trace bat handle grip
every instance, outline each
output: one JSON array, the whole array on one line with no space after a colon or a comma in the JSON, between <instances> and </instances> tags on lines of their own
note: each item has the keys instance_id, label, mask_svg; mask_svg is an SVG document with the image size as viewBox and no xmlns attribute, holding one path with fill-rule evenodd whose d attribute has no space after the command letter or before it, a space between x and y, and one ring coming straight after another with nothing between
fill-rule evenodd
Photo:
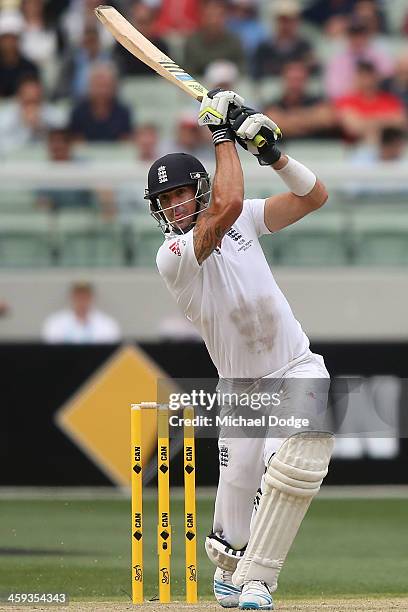
<instances>
[{"instance_id":1,"label":"bat handle grip","mask_svg":"<svg viewBox=\"0 0 408 612\"><path fill-rule=\"evenodd\" d=\"M258 134L252 141L252 142L257 148L261 148L265 145L267 141L266 140L262 135Z\"/></svg>"},{"instance_id":2,"label":"bat handle grip","mask_svg":"<svg viewBox=\"0 0 408 612\"><path fill-rule=\"evenodd\" d=\"M266 140L262 135L258 134L252 141L253 145L259 148L261 148L265 145L267 141ZM203 95L199 95L198 97L197 95L197 101L201 103L203 99L204 96Z\"/></svg>"}]
</instances>

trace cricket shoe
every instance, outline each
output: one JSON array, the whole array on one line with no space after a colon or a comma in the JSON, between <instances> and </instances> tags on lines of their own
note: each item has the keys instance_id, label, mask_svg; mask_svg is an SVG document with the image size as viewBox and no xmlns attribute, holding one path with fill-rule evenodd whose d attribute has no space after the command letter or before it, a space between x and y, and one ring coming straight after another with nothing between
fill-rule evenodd
<instances>
[{"instance_id":1,"label":"cricket shoe","mask_svg":"<svg viewBox=\"0 0 408 612\"><path fill-rule=\"evenodd\" d=\"M215 597L220 605L225 608L237 608L239 604L239 599L241 592L241 587L234 586L232 582L232 576L233 572L217 568L214 575L214 581L213 585Z\"/></svg>"},{"instance_id":2,"label":"cricket shoe","mask_svg":"<svg viewBox=\"0 0 408 612\"><path fill-rule=\"evenodd\" d=\"M269 588L266 583L262 582L263 581L252 580L243 585L241 594L239 598L239 608L242 610L274 610L273 600Z\"/></svg>"}]
</instances>

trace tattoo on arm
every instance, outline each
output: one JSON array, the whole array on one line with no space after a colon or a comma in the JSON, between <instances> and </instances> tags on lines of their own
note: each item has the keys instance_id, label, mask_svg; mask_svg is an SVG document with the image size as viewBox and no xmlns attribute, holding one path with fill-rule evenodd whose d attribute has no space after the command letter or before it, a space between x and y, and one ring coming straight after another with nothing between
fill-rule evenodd
<instances>
[{"instance_id":1,"label":"tattoo on arm","mask_svg":"<svg viewBox=\"0 0 408 612\"><path fill-rule=\"evenodd\" d=\"M199 264L201 264L213 251L220 243L220 242L228 228L225 227L209 210L200 215L200 217L194 229L194 248L196 257Z\"/></svg>"}]
</instances>

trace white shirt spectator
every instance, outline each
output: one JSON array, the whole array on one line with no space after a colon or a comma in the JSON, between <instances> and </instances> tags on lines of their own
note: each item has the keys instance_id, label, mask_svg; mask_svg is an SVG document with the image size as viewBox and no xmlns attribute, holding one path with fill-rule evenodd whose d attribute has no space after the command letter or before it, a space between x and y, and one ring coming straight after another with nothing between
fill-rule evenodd
<instances>
[{"instance_id":1,"label":"white shirt spectator","mask_svg":"<svg viewBox=\"0 0 408 612\"><path fill-rule=\"evenodd\" d=\"M119 342L121 338L121 333L118 325L116 321L102 312L95 309L90 310L85 320L79 319L71 309L66 309L50 315L46 320L43 327L42 337L45 342L51 344L92 344L115 343Z\"/></svg>"},{"instance_id":2,"label":"white shirt spectator","mask_svg":"<svg viewBox=\"0 0 408 612\"><path fill-rule=\"evenodd\" d=\"M49 65L55 59L57 50L57 38L54 31L38 28L31 26L26 26L21 38L21 49L24 55L29 59L39 65L43 68Z\"/></svg>"},{"instance_id":3,"label":"white shirt spectator","mask_svg":"<svg viewBox=\"0 0 408 612\"><path fill-rule=\"evenodd\" d=\"M70 45L71 46L79 46L80 42L83 37L84 28L88 20L94 23L95 17L92 9L98 5L96 1L93 7L91 2L86 2L83 0L71 0L70 4L61 19L62 30ZM112 48L115 41L110 33L100 22L96 23L98 29L102 48L108 50Z\"/></svg>"},{"instance_id":4,"label":"white shirt spectator","mask_svg":"<svg viewBox=\"0 0 408 612\"><path fill-rule=\"evenodd\" d=\"M41 142L45 139L45 135L48 129L61 127L66 120L66 113L61 109L55 107L49 104L43 104L39 111L39 120L36 129L29 125L25 122L21 112L21 107L16 103L11 103L0 111L0 154L6 154L13 150L19 149L29 144Z\"/></svg>"}]
</instances>

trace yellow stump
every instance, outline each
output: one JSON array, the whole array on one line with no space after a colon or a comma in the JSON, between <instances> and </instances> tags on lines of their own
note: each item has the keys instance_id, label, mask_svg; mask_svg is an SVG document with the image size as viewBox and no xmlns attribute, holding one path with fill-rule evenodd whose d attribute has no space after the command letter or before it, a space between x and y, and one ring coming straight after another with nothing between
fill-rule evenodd
<instances>
[{"instance_id":1,"label":"yellow stump","mask_svg":"<svg viewBox=\"0 0 408 612\"><path fill-rule=\"evenodd\" d=\"M168 408L159 406L157 411L158 419L158 423L157 427L158 433L158 537L159 581L159 601L162 603L169 603L171 598L170 581L171 532L170 515L169 449L169 413Z\"/></svg>"},{"instance_id":2,"label":"yellow stump","mask_svg":"<svg viewBox=\"0 0 408 612\"><path fill-rule=\"evenodd\" d=\"M143 496L142 479L143 475L142 438L142 411L140 406L133 405L131 411L131 489L132 521L131 529L132 547L131 553L132 557L132 600L134 604L143 603Z\"/></svg>"},{"instance_id":3,"label":"yellow stump","mask_svg":"<svg viewBox=\"0 0 408 612\"><path fill-rule=\"evenodd\" d=\"M191 408L186 408L184 411L184 473L185 498L185 563L186 599L187 603L196 603L198 598L197 593L197 559L196 542L197 538L196 527L196 506L195 483L195 450L194 427L190 424L186 424L186 419L193 419L195 411Z\"/></svg>"}]
</instances>

